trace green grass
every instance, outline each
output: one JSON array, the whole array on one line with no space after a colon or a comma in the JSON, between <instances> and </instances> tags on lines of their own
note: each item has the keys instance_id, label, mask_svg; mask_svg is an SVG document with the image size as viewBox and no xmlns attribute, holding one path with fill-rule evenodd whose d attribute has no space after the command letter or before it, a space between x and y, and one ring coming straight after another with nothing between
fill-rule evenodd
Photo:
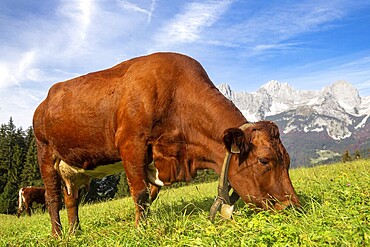
<instances>
[{"instance_id":1,"label":"green grass","mask_svg":"<svg viewBox=\"0 0 370 247\"><path fill-rule=\"evenodd\" d=\"M158 200L153 203L150 216L139 228L134 228L134 209L132 199L128 198L80 207L80 217L83 231L74 236L65 233L60 239L53 239L50 235L51 227L48 214L37 213L31 217L24 216L19 219L15 216L9 215L0 215L0 245L5 246L329 246L370 246L370 160L361 160L349 163L296 169L290 172L293 184L301 200L303 208L302 213L292 209L280 213L268 212L253 213L243 202L238 202L233 221L223 221L218 215L213 223L208 220L208 213L217 189L217 183L200 184L161 191ZM66 211L62 209L61 214L62 224L66 225Z\"/></svg>"}]
</instances>

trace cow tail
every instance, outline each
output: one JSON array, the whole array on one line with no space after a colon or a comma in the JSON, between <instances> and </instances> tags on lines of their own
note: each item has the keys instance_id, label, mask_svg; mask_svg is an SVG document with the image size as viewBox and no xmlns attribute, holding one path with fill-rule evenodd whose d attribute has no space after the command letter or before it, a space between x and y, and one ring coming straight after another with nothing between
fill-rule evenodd
<instances>
[{"instance_id":1,"label":"cow tail","mask_svg":"<svg viewBox=\"0 0 370 247\"><path fill-rule=\"evenodd\" d=\"M19 191L18 206L18 211L17 215L19 219L20 215L20 214L22 210L23 204L22 206L23 200L22 196L23 192L23 188L22 187Z\"/></svg>"}]
</instances>

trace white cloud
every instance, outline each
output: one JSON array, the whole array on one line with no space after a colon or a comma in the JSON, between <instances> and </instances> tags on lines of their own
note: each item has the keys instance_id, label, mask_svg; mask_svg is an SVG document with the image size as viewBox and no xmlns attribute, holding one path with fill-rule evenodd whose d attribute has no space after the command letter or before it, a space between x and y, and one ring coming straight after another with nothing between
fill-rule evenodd
<instances>
[{"instance_id":1,"label":"white cloud","mask_svg":"<svg viewBox=\"0 0 370 247\"><path fill-rule=\"evenodd\" d=\"M20 74L25 74L27 77L28 71L31 67L35 58L36 51L32 50L25 53L24 54L19 63L17 67L18 70Z\"/></svg>"},{"instance_id":2,"label":"white cloud","mask_svg":"<svg viewBox=\"0 0 370 247\"><path fill-rule=\"evenodd\" d=\"M122 13L117 5L109 6L102 1L84 0L74 1L62 0L52 10L53 14L40 15L36 16L29 14L17 19L0 14L1 20L5 19L15 27L11 29L6 26L0 27L8 36L0 39L0 89L0 95L3 100L0 105L0 123L6 123L11 115L17 123L27 127L31 124L33 111L46 95L48 89L53 83L75 77L81 74L104 68L115 64L117 56L121 62L122 57L126 52L136 50L129 46L130 40L124 38L135 32L140 33L139 27L150 18L155 8L155 0L149 2L149 14L143 18L138 17L139 13ZM135 45L139 44L135 39ZM9 42L4 42L7 38Z\"/></svg>"},{"instance_id":3,"label":"white cloud","mask_svg":"<svg viewBox=\"0 0 370 247\"><path fill-rule=\"evenodd\" d=\"M60 14L64 15L72 20L72 23L75 27L74 31L77 31L74 36L83 41L86 39L86 35L88 30L91 19L93 4L92 0L80 0L76 1L64 0L62 5L60 6L59 10Z\"/></svg>"},{"instance_id":4,"label":"white cloud","mask_svg":"<svg viewBox=\"0 0 370 247\"><path fill-rule=\"evenodd\" d=\"M156 37L156 41L162 45L167 46L172 44L187 43L196 41L201 38L201 33L206 27L210 27L218 20L219 16L225 12L232 1L225 0L223 1L209 1L198 3L200 2L193 2L186 5L184 11L178 14L167 24L163 27L161 29Z\"/></svg>"},{"instance_id":5,"label":"white cloud","mask_svg":"<svg viewBox=\"0 0 370 247\"><path fill-rule=\"evenodd\" d=\"M366 80L358 84L357 83L357 87L359 90L361 95L362 92L362 95L370 95L370 79L368 80Z\"/></svg>"},{"instance_id":6,"label":"white cloud","mask_svg":"<svg viewBox=\"0 0 370 247\"><path fill-rule=\"evenodd\" d=\"M152 15L154 11L156 4L156 0L152 0L150 5L149 9L144 8L140 7L137 3L135 4L129 1L125 0L118 0L119 6L127 10L131 10L137 12L147 15L147 26L151 21Z\"/></svg>"},{"instance_id":7,"label":"white cloud","mask_svg":"<svg viewBox=\"0 0 370 247\"><path fill-rule=\"evenodd\" d=\"M32 120L34 111L36 107L44 98L44 94L37 90L27 89L17 86L4 90L0 88L0 98L5 99L3 98L7 99L1 103L0 110L0 124L7 123L11 116L17 127L21 126L25 129L32 125Z\"/></svg>"},{"instance_id":8,"label":"white cloud","mask_svg":"<svg viewBox=\"0 0 370 247\"><path fill-rule=\"evenodd\" d=\"M291 39L300 39L301 34L313 33L335 28L334 21L342 18L353 9L358 7L342 1L304 1L294 2L283 4L267 5L265 9L262 5L260 10L255 14L246 8L244 15L246 18L240 22L223 29L218 38L218 39L231 42L236 40L239 44L251 50L263 52L281 47L284 50L289 47L283 43L292 43Z\"/></svg>"},{"instance_id":9,"label":"white cloud","mask_svg":"<svg viewBox=\"0 0 370 247\"><path fill-rule=\"evenodd\" d=\"M273 43L269 44L258 44L254 47L252 49L254 52L259 53L270 50L286 50L291 49L295 47L297 47L302 44L300 43Z\"/></svg>"},{"instance_id":10,"label":"white cloud","mask_svg":"<svg viewBox=\"0 0 370 247\"><path fill-rule=\"evenodd\" d=\"M370 60L369 51L362 51L364 52L348 55L350 56L337 57L333 59L329 59L311 63L300 67L288 68L287 71L280 73L280 80L287 81L292 84L295 84L298 89L307 89L309 84L310 88L320 89L323 85L327 85L336 81L344 80L354 85L360 91L360 95L368 95L370 90L370 80L363 78L370 78Z\"/></svg>"},{"instance_id":11,"label":"white cloud","mask_svg":"<svg viewBox=\"0 0 370 247\"><path fill-rule=\"evenodd\" d=\"M67 61L72 58L83 52L81 47L85 46L93 8L92 0L83 0L75 1L63 0L57 11L58 15L54 19L28 18L17 20L15 25L18 29L12 30L11 34L12 38L16 40L16 45L10 44L11 49L2 46L2 56L0 59L0 88L5 88L31 81L43 82L46 78L53 77L44 68L59 62L60 61Z\"/></svg>"},{"instance_id":12,"label":"white cloud","mask_svg":"<svg viewBox=\"0 0 370 247\"><path fill-rule=\"evenodd\" d=\"M50 30L53 34L52 38L54 42L50 42L56 47L51 47L52 49L59 48L58 52L69 57L72 56L83 53L84 49L88 47L89 41L89 30L91 23L92 16L94 13L94 4L93 0L76 0L78 1L63 0L60 5L58 10L59 16L56 23L55 28L59 28L59 32L55 32L55 30ZM67 20L63 20L66 16Z\"/></svg>"},{"instance_id":13,"label":"white cloud","mask_svg":"<svg viewBox=\"0 0 370 247\"><path fill-rule=\"evenodd\" d=\"M6 88L15 84L17 84L26 79L32 79L32 77L28 78L30 74L30 70L33 66L36 54L36 50L32 50L18 55L20 56L15 58L17 60L9 61L0 61L0 88Z\"/></svg>"},{"instance_id":14,"label":"white cloud","mask_svg":"<svg viewBox=\"0 0 370 247\"><path fill-rule=\"evenodd\" d=\"M14 74L12 72L9 63L5 62L0 62L0 89L3 88L5 88L17 82L17 81Z\"/></svg>"},{"instance_id":15,"label":"white cloud","mask_svg":"<svg viewBox=\"0 0 370 247\"><path fill-rule=\"evenodd\" d=\"M28 128L32 123L32 117L34 110L44 97L50 84L61 78L67 78L60 73L55 73L52 68L57 64L62 65L70 58L78 55L80 49L84 44L87 39L88 32L91 21L92 5L92 1L88 0L72 1L61 1L57 14L47 20L40 17L27 16L23 19L15 20L14 25L16 29L8 31L9 36L14 42L6 44L1 44L2 57L0 59L0 95L2 99L7 99L1 102L0 113L0 123L5 123L9 121L11 115L16 124Z\"/></svg>"}]
</instances>

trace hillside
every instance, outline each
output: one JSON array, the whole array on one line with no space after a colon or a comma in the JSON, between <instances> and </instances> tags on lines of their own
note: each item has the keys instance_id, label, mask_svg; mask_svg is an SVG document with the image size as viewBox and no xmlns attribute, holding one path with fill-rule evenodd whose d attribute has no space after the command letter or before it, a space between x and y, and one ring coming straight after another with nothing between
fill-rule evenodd
<instances>
[{"instance_id":1,"label":"hillside","mask_svg":"<svg viewBox=\"0 0 370 247\"><path fill-rule=\"evenodd\" d=\"M282 140L291 156L293 167L306 166L315 163L328 163L340 160L342 154L348 149L353 155L357 149L365 157L369 157L370 153L370 96L360 98L358 90L349 83L344 81L338 81L319 90L296 90L286 83L281 83L277 81L271 81L260 87L256 92L249 93L245 92L234 92L226 83L218 86L219 90L237 106L249 121L272 120L279 126ZM327 156L322 156L321 153L331 153Z\"/></svg>"},{"instance_id":2,"label":"hillside","mask_svg":"<svg viewBox=\"0 0 370 247\"><path fill-rule=\"evenodd\" d=\"M310 168L300 168L291 170L291 177L302 204L302 212L291 209L281 213L267 212L253 213L244 203L238 202L233 221L222 221L218 215L214 224L208 220L208 211L216 194L217 184L213 183L200 184L161 191L158 200L153 203L150 216L138 229L134 228L134 215L132 199L128 198L91 205L85 205L80 208L80 216L83 231L75 236L64 235L61 239L55 240L50 237L50 224L48 214L37 213L31 217L23 217L19 219L11 215L0 215L0 240L1 246L273 246L321 246L325 245L338 246L370 246L370 160L359 160L351 163L329 165ZM62 210L62 223L66 226L66 211Z\"/></svg>"}]
</instances>

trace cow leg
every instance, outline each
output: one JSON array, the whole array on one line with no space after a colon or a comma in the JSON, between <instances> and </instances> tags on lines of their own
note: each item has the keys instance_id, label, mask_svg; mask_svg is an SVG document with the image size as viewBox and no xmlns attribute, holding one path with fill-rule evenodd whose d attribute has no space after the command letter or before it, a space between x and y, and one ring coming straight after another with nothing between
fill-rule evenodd
<instances>
[{"instance_id":1,"label":"cow leg","mask_svg":"<svg viewBox=\"0 0 370 247\"><path fill-rule=\"evenodd\" d=\"M69 233L74 233L80 228L79 223L78 211L79 199L79 190L82 186L86 186L88 188L92 178L82 173L77 172L70 166L64 161L60 159L56 161L55 166L58 171L63 182L63 192L65 205L67 209L68 218L69 226Z\"/></svg>"},{"instance_id":2,"label":"cow leg","mask_svg":"<svg viewBox=\"0 0 370 247\"><path fill-rule=\"evenodd\" d=\"M151 183L150 184L150 203L151 203L156 199L161 188L161 187L155 184ZM155 168L153 160L153 152L151 144L148 148L146 156L146 161L149 167L151 163L152 165L153 163L153 168Z\"/></svg>"},{"instance_id":3,"label":"cow leg","mask_svg":"<svg viewBox=\"0 0 370 247\"><path fill-rule=\"evenodd\" d=\"M69 228L69 232L70 234L74 234L76 231L81 229L80 227L78 213L78 207L79 201L77 197L78 197L78 195L70 194L67 193L67 190L65 186L63 186L64 202L67 209L68 218Z\"/></svg>"},{"instance_id":4,"label":"cow leg","mask_svg":"<svg viewBox=\"0 0 370 247\"><path fill-rule=\"evenodd\" d=\"M31 209L30 205L26 202L25 201L25 206L26 212L28 216L31 216Z\"/></svg>"},{"instance_id":5,"label":"cow leg","mask_svg":"<svg viewBox=\"0 0 370 247\"><path fill-rule=\"evenodd\" d=\"M19 191L18 203L18 207L17 216L19 219L21 212L23 211L23 207L22 203L23 205L23 200L22 195L23 189L22 187Z\"/></svg>"},{"instance_id":6,"label":"cow leg","mask_svg":"<svg viewBox=\"0 0 370 247\"><path fill-rule=\"evenodd\" d=\"M149 199L149 181L147 175L147 168L149 163L148 161L147 148L144 141L139 138L130 140L126 139L124 144L120 146L120 151L121 157L124 167L130 190L131 195L135 204L136 213L135 218L135 225L138 226L139 222L145 215L146 211L148 207Z\"/></svg>"},{"instance_id":7,"label":"cow leg","mask_svg":"<svg viewBox=\"0 0 370 247\"><path fill-rule=\"evenodd\" d=\"M59 211L61 208L62 203L61 200L61 183L60 178L57 172L52 168L51 167L48 173L47 171L47 175L43 175L48 177L45 179L43 179L45 187L46 192L45 194L46 206L47 206L51 221L52 229L52 235L56 237L60 236L61 234L61 230L62 226L61 224Z\"/></svg>"},{"instance_id":8,"label":"cow leg","mask_svg":"<svg viewBox=\"0 0 370 247\"><path fill-rule=\"evenodd\" d=\"M152 202L156 199L161 188L161 187L156 185L150 184L150 202Z\"/></svg>"},{"instance_id":9,"label":"cow leg","mask_svg":"<svg viewBox=\"0 0 370 247\"><path fill-rule=\"evenodd\" d=\"M135 216L135 225L138 226L139 222L143 217L148 207L149 199L148 186L148 182L145 176L145 172L144 166L138 167L133 167L129 165L132 163L124 162L125 168L126 175L130 189L131 195L135 204L136 215Z\"/></svg>"},{"instance_id":10,"label":"cow leg","mask_svg":"<svg viewBox=\"0 0 370 247\"><path fill-rule=\"evenodd\" d=\"M57 237L61 235L61 225L59 211L61 207L61 178L57 172L54 168L54 161L51 153L47 145L39 142L37 143L38 159L41 175L44 183L45 189L45 201L47 206L51 221L52 228L52 232L53 236Z\"/></svg>"},{"instance_id":11,"label":"cow leg","mask_svg":"<svg viewBox=\"0 0 370 247\"><path fill-rule=\"evenodd\" d=\"M17 215L18 219L19 218L22 211L21 208L18 208Z\"/></svg>"}]
</instances>

